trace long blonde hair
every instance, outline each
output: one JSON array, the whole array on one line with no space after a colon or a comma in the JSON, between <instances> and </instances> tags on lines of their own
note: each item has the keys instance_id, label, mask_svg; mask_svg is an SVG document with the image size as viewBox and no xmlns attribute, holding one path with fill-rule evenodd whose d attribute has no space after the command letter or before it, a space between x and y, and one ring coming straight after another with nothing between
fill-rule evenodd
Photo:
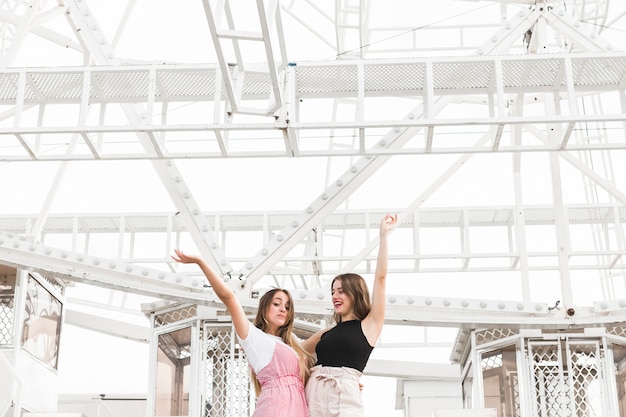
<instances>
[{"instance_id":1,"label":"long blonde hair","mask_svg":"<svg viewBox=\"0 0 626 417\"><path fill-rule=\"evenodd\" d=\"M310 375L310 368L315 364L313 356L304 350L300 345L293 333L293 327L295 316L295 311L291 295L287 290L277 288L266 292L260 299L256 316L252 324L266 333L269 326L269 321L267 318L267 312L276 293L280 291L287 295L288 301L287 317L284 325L279 328L278 335L287 345L294 349L298 356L300 367L300 375L305 385ZM251 373L255 388L256 395L259 396L261 389L261 385L252 369Z\"/></svg>"}]
</instances>

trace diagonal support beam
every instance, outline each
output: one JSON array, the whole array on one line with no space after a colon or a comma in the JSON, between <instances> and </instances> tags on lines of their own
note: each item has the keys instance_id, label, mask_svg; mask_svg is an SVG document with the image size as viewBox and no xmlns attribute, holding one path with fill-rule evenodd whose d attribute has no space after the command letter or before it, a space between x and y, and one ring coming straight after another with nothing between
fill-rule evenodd
<instances>
[{"instance_id":1,"label":"diagonal support beam","mask_svg":"<svg viewBox=\"0 0 626 417\"><path fill-rule=\"evenodd\" d=\"M593 52L605 52L611 49L611 45L595 33L583 22L579 21L561 8L555 10L551 7L537 6L530 10L522 9L511 19L505 22L501 28L486 42L476 51L477 55L495 55L502 54L529 34L536 31L541 32L540 28L545 27L546 23L558 33L586 51Z\"/></svg>"},{"instance_id":2,"label":"diagonal support beam","mask_svg":"<svg viewBox=\"0 0 626 417\"><path fill-rule=\"evenodd\" d=\"M390 159L392 155L383 153L376 155L368 155L360 158L342 175L330 186L284 229L272 238L262 250L249 260L240 271L238 275L246 277L250 288L261 278L270 272L272 267L281 259L312 230L321 223L324 218L341 204L362 184L376 171ZM422 127L393 128L375 145L382 150L398 149L416 135ZM423 109L421 105L416 107L404 117L405 121L414 119L419 115L423 115ZM441 108L444 103L448 103L448 98L439 98L434 104Z\"/></svg>"},{"instance_id":3,"label":"diagonal support beam","mask_svg":"<svg viewBox=\"0 0 626 417\"><path fill-rule=\"evenodd\" d=\"M549 24L559 33L576 45L586 51L593 52L608 52L611 48L610 44L604 39L593 31L587 24L576 19L562 9L555 11L552 9L547 9L543 16Z\"/></svg>"},{"instance_id":4,"label":"diagonal support beam","mask_svg":"<svg viewBox=\"0 0 626 417\"><path fill-rule=\"evenodd\" d=\"M269 272L271 268L315 227L320 224L326 215L330 213L348 198L356 188L366 181L372 173L378 169L391 158L391 155L379 155L363 157L356 161L349 170L342 175L329 187L298 216L292 221L291 225L284 229L278 234L240 270L240 275L246 276L251 286ZM415 135L416 128L405 128L398 131L392 130L379 141L377 145L383 148L388 148L392 146L399 146Z\"/></svg>"},{"instance_id":5,"label":"diagonal support beam","mask_svg":"<svg viewBox=\"0 0 626 417\"><path fill-rule=\"evenodd\" d=\"M256 8L260 30L256 31L236 30L235 24L229 0L217 2L215 9L209 0L203 0L206 19L211 35L223 81L224 88L232 113L239 113L271 116L284 105L284 99L280 74L287 67L287 57L279 5L277 0L266 1L256 0ZM267 74L271 84L271 90L266 108L253 108L243 106L241 100L241 91L247 75L254 72ZM250 63L246 61L242 53L241 42L261 45L265 58L263 68L252 71ZM235 62L231 62L231 58L226 56L226 49L222 43L224 41L230 42ZM226 19L226 28L222 27L222 19Z\"/></svg>"},{"instance_id":6,"label":"diagonal support beam","mask_svg":"<svg viewBox=\"0 0 626 417\"><path fill-rule=\"evenodd\" d=\"M194 299L199 303L206 303L207 297L203 290L203 280L198 278L184 276L126 263L116 260L102 258L51 247L41 244L30 242L25 238L6 233L0 233L0 262L17 268L44 274L52 274L56 277L70 281L79 282L117 290L170 300L187 302Z\"/></svg>"},{"instance_id":7,"label":"diagonal support beam","mask_svg":"<svg viewBox=\"0 0 626 417\"><path fill-rule=\"evenodd\" d=\"M561 151L557 153L561 158L568 162L577 169L584 175L588 177L598 185L607 191L610 195L623 204L626 205L626 194L616 187L612 182L601 176L594 171L569 152L567 151ZM532 126L526 126L527 130L533 133L536 138L542 142L548 144L549 142L544 133Z\"/></svg>"},{"instance_id":8,"label":"diagonal support beam","mask_svg":"<svg viewBox=\"0 0 626 417\"><path fill-rule=\"evenodd\" d=\"M535 9L531 11L522 8L513 18L509 20L476 51L476 55L496 55L504 53L511 48L515 42L519 42L530 29L536 24L538 20L543 14L543 10Z\"/></svg>"},{"instance_id":9,"label":"diagonal support beam","mask_svg":"<svg viewBox=\"0 0 626 417\"><path fill-rule=\"evenodd\" d=\"M457 171L471 158L472 154L463 154L453 163L421 194L404 210L398 216L398 223L400 223L405 219L415 215L416 210ZM379 243L378 236L372 240L348 263L341 270L347 272L353 270L361 259L373 251ZM476 146L482 146L490 140L490 135L485 135L477 141Z\"/></svg>"},{"instance_id":10,"label":"diagonal support beam","mask_svg":"<svg viewBox=\"0 0 626 417\"><path fill-rule=\"evenodd\" d=\"M204 216L198 216L201 211L192 194L185 185L182 175L173 161L157 159L152 161L153 166L164 184L177 208L179 208L191 235L198 248L200 254L209 261L212 267L223 274L229 273L232 269L226 259ZM102 65L115 63L113 52L105 39L100 38L102 32L92 20L92 14L87 8L86 1L78 5L75 0L59 0L60 5L65 1L68 10L67 17L71 24L76 29L81 28L85 30L75 30L79 35L81 42L89 52L93 61ZM163 152L154 136L146 132L138 131L137 136L146 152L162 157ZM135 125L145 124L140 116L146 111L138 105L128 104L122 104L121 106L127 118Z\"/></svg>"}]
</instances>

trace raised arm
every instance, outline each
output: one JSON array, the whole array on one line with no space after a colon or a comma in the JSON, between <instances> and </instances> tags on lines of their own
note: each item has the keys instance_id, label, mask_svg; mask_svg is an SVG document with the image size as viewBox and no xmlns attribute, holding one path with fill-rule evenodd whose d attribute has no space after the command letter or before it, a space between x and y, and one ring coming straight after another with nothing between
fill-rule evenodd
<instances>
[{"instance_id":1,"label":"raised arm","mask_svg":"<svg viewBox=\"0 0 626 417\"><path fill-rule=\"evenodd\" d=\"M248 335L250 323L238 299L234 293L203 259L198 256L186 254L176 248L175 253L172 257L176 262L188 264L193 263L197 264L204 274L215 293L224 304L228 310L231 316L233 324L237 333L241 338L246 339Z\"/></svg>"},{"instance_id":2,"label":"raised arm","mask_svg":"<svg viewBox=\"0 0 626 417\"><path fill-rule=\"evenodd\" d=\"M386 293L385 288L388 265L388 233L396 226L397 220L397 214L387 214L381 221L379 229L379 247L372 293L372 300L370 313L362 322L363 331L370 345L374 346L382 330L385 318Z\"/></svg>"}]
</instances>

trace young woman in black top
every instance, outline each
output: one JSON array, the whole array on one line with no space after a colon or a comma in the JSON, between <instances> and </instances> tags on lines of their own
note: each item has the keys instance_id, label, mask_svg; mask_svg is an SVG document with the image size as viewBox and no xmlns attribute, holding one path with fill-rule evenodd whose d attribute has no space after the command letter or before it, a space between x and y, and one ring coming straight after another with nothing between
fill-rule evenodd
<instances>
[{"instance_id":1,"label":"young woman in black top","mask_svg":"<svg viewBox=\"0 0 626 417\"><path fill-rule=\"evenodd\" d=\"M317 354L317 362L311 371L311 375L306 386L306 395L310 417L362 417L364 412L359 380L383 327L385 312L385 282L387 273L388 251L387 233L397 225L397 215L388 214L382 219L379 229L380 239L371 302L366 282L360 275L353 273L341 274L334 278L331 287L331 292L336 326L319 332L303 342L302 345L308 352Z\"/></svg>"}]
</instances>

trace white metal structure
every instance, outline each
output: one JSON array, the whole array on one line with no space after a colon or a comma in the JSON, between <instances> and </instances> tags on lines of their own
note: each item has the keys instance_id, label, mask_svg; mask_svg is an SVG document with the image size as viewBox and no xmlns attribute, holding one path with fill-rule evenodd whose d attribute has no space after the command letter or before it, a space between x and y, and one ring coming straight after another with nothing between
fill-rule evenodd
<instances>
[{"instance_id":1,"label":"white metal structure","mask_svg":"<svg viewBox=\"0 0 626 417\"><path fill-rule=\"evenodd\" d=\"M177 266L169 257L175 246L204 255L253 310L258 292L273 285L292 289L302 319L328 316L330 278L349 269L370 277L375 265L377 223L386 212L398 212L401 223L392 235L389 267L388 326L376 351L387 351L391 360L407 349L427 368L405 375L413 360L371 364L370 374L403 378L446 379L422 352L438 351L455 364L481 363L495 347L499 366L507 362L507 343L533 351L542 350L532 339L538 329L550 334L568 329L617 328L626 316L626 163L626 98L625 3L605 0L528 0L413 2L372 0L321 2L306 0L237 1L73 0L0 1L2 43L0 75L0 252L1 276L36 273L68 284L65 322L116 336L146 341L149 329L104 319L112 311L148 312L185 303L216 306L198 271ZM477 383L465 394L465 408L484 408L483 388ZM477 349L480 329L516 329L515 333L486 339L489 350ZM82 297L86 287L99 289L102 299L97 305ZM506 415L531 415L529 392L521 408ZM553 346L568 352L577 343L556 338ZM535 392L548 415L551 400ZM609 397L603 411L619 417ZM594 359L601 349L583 348ZM411 405L408 393L403 404L407 416ZM84 304L101 312L85 313ZM11 389L24 387L18 377Z\"/></svg>"}]
</instances>

